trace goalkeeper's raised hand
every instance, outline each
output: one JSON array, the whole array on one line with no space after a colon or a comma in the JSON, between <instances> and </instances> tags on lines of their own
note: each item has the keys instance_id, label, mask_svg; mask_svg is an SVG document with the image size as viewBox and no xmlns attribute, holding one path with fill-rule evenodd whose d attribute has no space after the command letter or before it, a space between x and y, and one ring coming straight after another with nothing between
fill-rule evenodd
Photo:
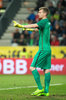
<instances>
[{"instance_id":1,"label":"goalkeeper's raised hand","mask_svg":"<svg viewBox=\"0 0 66 100\"><path fill-rule=\"evenodd\" d=\"M14 27L24 28L24 26L20 24L15 21L13 21L14 25Z\"/></svg>"}]
</instances>

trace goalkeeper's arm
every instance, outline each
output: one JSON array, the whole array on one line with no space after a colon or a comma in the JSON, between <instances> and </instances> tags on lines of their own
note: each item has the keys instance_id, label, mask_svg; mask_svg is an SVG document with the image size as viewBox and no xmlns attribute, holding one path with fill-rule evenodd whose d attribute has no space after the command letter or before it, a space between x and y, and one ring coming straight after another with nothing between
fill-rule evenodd
<instances>
[{"instance_id":1,"label":"goalkeeper's arm","mask_svg":"<svg viewBox=\"0 0 66 100\"><path fill-rule=\"evenodd\" d=\"M38 28L38 26L35 22L35 24L24 25L24 28Z\"/></svg>"},{"instance_id":2,"label":"goalkeeper's arm","mask_svg":"<svg viewBox=\"0 0 66 100\"><path fill-rule=\"evenodd\" d=\"M39 25L35 24L23 25L20 24L15 21L13 21L15 27L23 28L23 30L33 31L37 31L38 29L37 30L38 26ZM31 29L32 28L34 29Z\"/></svg>"},{"instance_id":3,"label":"goalkeeper's arm","mask_svg":"<svg viewBox=\"0 0 66 100\"><path fill-rule=\"evenodd\" d=\"M30 31L38 31L38 25L36 24L31 24L27 25L24 25L24 29L25 27L27 31L27 29Z\"/></svg>"},{"instance_id":4,"label":"goalkeeper's arm","mask_svg":"<svg viewBox=\"0 0 66 100\"><path fill-rule=\"evenodd\" d=\"M23 25L20 24L15 21L13 21L15 27L24 28L37 28L38 26L39 25L35 24Z\"/></svg>"}]
</instances>

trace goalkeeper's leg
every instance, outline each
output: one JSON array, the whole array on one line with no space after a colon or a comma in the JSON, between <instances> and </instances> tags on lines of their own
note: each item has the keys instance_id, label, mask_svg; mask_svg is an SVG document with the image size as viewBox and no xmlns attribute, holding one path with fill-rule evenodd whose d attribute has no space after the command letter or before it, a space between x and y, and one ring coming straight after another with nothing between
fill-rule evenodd
<instances>
[{"instance_id":1,"label":"goalkeeper's leg","mask_svg":"<svg viewBox=\"0 0 66 100\"><path fill-rule=\"evenodd\" d=\"M41 84L40 80L40 76L38 72L35 68L36 67L30 67L30 71L31 70L35 80L38 87L38 88L34 93L33 91L32 95L36 95L40 93L44 92L44 90Z\"/></svg>"},{"instance_id":2,"label":"goalkeeper's leg","mask_svg":"<svg viewBox=\"0 0 66 100\"><path fill-rule=\"evenodd\" d=\"M45 86L44 93L40 93L36 95L39 96L43 96L41 95L45 96L49 96L49 87L51 78L50 71L49 69L46 69L44 70L45 74Z\"/></svg>"},{"instance_id":3,"label":"goalkeeper's leg","mask_svg":"<svg viewBox=\"0 0 66 100\"><path fill-rule=\"evenodd\" d=\"M49 69L46 69L44 70L45 74L45 88L44 93L48 93L49 91L49 87L51 78L50 71Z\"/></svg>"}]
</instances>

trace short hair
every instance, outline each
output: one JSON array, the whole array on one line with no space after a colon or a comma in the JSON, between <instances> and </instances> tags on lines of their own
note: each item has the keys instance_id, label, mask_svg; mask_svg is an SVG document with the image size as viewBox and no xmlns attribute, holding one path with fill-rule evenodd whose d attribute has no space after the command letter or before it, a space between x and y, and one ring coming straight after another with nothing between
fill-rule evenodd
<instances>
[{"instance_id":1,"label":"short hair","mask_svg":"<svg viewBox=\"0 0 66 100\"><path fill-rule=\"evenodd\" d=\"M44 12L48 15L50 12L48 8L46 7L40 7L39 10L43 10L43 12Z\"/></svg>"}]
</instances>

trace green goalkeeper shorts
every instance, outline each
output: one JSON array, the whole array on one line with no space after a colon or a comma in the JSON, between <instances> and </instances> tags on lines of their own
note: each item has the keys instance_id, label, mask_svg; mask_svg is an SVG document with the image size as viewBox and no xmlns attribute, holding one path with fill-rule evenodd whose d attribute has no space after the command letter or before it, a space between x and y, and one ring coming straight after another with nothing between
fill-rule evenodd
<instances>
[{"instance_id":1,"label":"green goalkeeper shorts","mask_svg":"<svg viewBox=\"0 0 66 100\"><path fill-rule=\"evenodd\" d=\"M36 67L43 69L50 69L51 67L51 51L50 50L48 51L44 50L46 51L42 50L44 51L40 50L39 50L34 57L34 58L31 64L31 67L35 67L38 68Z\"/></svg>"}]
</instances>

